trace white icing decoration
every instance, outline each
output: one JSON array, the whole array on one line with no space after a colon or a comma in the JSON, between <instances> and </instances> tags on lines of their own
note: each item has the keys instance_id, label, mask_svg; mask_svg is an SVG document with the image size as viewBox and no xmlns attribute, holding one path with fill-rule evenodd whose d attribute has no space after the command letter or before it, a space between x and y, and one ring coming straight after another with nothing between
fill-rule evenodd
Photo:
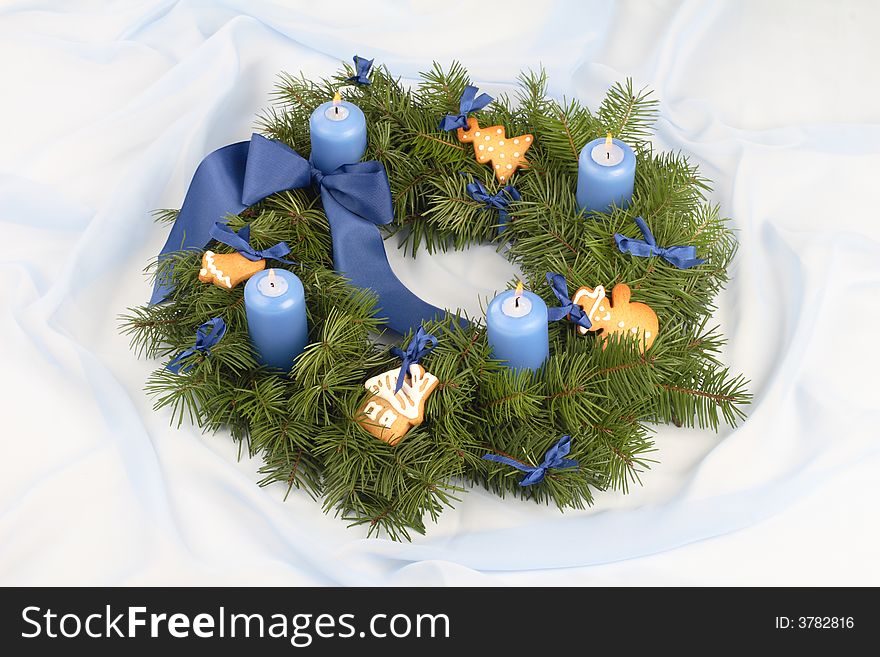
<instances>
[{"instance_id":1,"label":"white icing decoration","mask_svg":"<svg viewBox=\"0 0 880 657\"><path fill-rule=\"evenodd\" d=\"M624 328L625 327L625 323L622 321L621 320L618 324L619 329L620 328Z\"/></svg>"},{"instance_id":2,"label":"white icing decoration","mask_svg":"<svg viewBox=\"0 0 880 657\"><path fill-rule=\"evenodd\" d=\"M500 128L496 130L496 134L502 134L502 128L501 130Z\"/></svg>"},{"instance_id":3,"label":"white icing decoration","mask_svg":"<svg viewBox=\"0 0 880 657\"><path fill-rule=\"evenodd\" d=\"M396 420L398 416L391 409L387 409L385 413L381 417L378 423L386 428L390 428Z\"/></svg>"},{"instance_id":4,"label":"white icing decoration","mask_svg":"<svg viewBox=\"0 0 880 657\"><path fill-rule=\"evenodd\" d=\"M481 133L478 131L476 131L475 134L476 137L479 137Z\"/></svg>"},{"instance_id":5,"label":"white icing decoration","mask_svg":"<svg viewBox=\"0 0 880 657\"><path fill-rule=\"evenodd\" d=\"M518 152L514 152L514 157L519 157L520 153L517 151Z\"/></svg>"},{"instance_id":6,"label":"white icing decoration","mask_svg":"<svg viewBox=\"0 0 880 657\"><path fill-rule=\"evenodd\" d=\"M651 337L651 333L650 331L646 331L645 333L645 337L646 339Z\"/></svg>"},{"instance_id":7,"label":"white icing decoration","mask_svg":"<svg viewBox=\"0 0 880 657\"><path fill-rule=\"evenodd\" d=\"M495 150L494 149L492 146L489 146L487 150L491 152Z\"/></svg>"},{"instance_id":8,"label":"white icing decoration","mask_svg":"<svg viewBox=\"0 0 880 657\"><path fill-rule=\"evenodd\" d=\"M479 151L480 150L484 150L485 146L481 144L481 145L478 146Z\"/></svg>"},{"instance_id":9,"label":"white icing decoration","mask_svg":"<svg viewBox=\"0 0 880 657\"><path fill-rule=\"evenodd\" d=\"M490 141L491 137L487 135L486 137L485 135L485 141Z\"/></svg>"},{"instance_id":10,"label":"white icing decoration","mask_svg":"<svg viewBox=\"0 0 880 657\"><path fill-rule=\"evenodd\" d=\"M499 140L498 144L499 146L503 146L504 145L504 141L503 140Z\"/></svg>"},{"instance_id":11,"label":"white icing decoration","mask_svg":"<svg viewBox=\"0 0 880 657\"><path fill-rule=\"evenodd\" d=\"M374 401L369 401L365 408L364 412L367 417L372 420L376 420L378 413L382 410L382 406Z\"/></svg>"},{"instance_id":12,"label":"white icing decoration","mask_svg":"<svg viewBox=\"0 0 880 657\"><path fill-rule=\"evenodd\" d=\"M587 315L592 322L594 319L594 315L599 305L606 297L606 295L604 287L600 285L595 288L592 293L587 292L584 290L579 290L573 299L573 303L579 303L580 298L587 297L595 300ZM610 313L605 320L610 319Z\"/></svg>"},{"instance_id":13,"label":"white icing decoration","mask_svg":"<svg viewBox=\"0 0 880 657\"><path fill-rule=\"evenodd\" d=\"M506 167L508 169L512 169L512 165L511 164L507 164Z\"/></svg>"},{"instance_id":14,"label":"white icing decoration","mask_svg":"<svg viewBox=\"0 0 880 657\"><path fill-rule=\"evenodd\" d=\"M525 139L528 143L531 139L531 137L525 137Z\"/></svg>"},{"instance_id":15,"label":"white icing decoration","mask_svg":"<svg viewBox=\"0 0 880 657\"><path fill-rule=\"evenodd\" d=\"M215 253L211 251L205 251L205 260L207 265L207 269L215 279L225 284L227 288L232 288L230 277L226 275L215 265L214 260Z\"/></svg>"},{"instance_id":16,"label":"white icing decoration","mask_svg":"<svg viewBox=\"0 0 880 657\"><path fill-rule=\"evenodd\" d=\"M631 327L631 332L634 333L638 333L638 329L637 327L633 327L632 329Z\"/></svg>"},{"instance_id":17,"label":"white icing decoration","mask_svg":"<svg viewBox=\"0 0 880 657\"><path fill-rule=\"evenodd\" d=\"M374 394L390 404L397 413L411 420L416 420L420 414L426 397L426 391L432 387L437 380L435 376L425 371L419 366L414 364L409 367L410 376L408 382L405 378L401 390L396 393L394 391L400 369L391 370L366 380L365 387ZM389 428L390 424L384 424L383 421L387 415L386 412L378 422Z\"/></svg>"},{"instance_id":18,"label":"white icing decoration","mask_svg":"<svg viewBox=\"0 0 880 657\"><path fill-rule=\"evenodd\" d=\"M514 139L514 144L519 144L519 139Z\"/></svg>"}]
</instances>

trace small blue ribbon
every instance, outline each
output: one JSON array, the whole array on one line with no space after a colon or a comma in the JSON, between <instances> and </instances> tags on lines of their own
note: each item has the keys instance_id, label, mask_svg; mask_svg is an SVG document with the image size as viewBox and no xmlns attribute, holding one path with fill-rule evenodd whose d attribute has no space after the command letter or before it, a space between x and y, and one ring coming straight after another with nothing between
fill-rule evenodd
<instances>
[{"instance_id":1,"label":"small blue ribbon","mask_svg":"<svg viewBox=\"0 0 880 657\"><path fill-rule=\"evenodd\" d=\"M470 85L467 85L461 97L459 107L460 113L457 115L449 114L443 118L439 126L441 130L447 131L459 128L468 129L468 124L467 117L468 113L480 110L490 103L494 99L485 92L476 97L478 88Z\"/></svg>"},{"instance_id":2,"label":"small blue ribbon","mask_svg":"<svg viewBox=\"0 0 880 657\"><path fill-rule=\"evenodd\" d=\"M356 73L354 76L347 78L348 83L366 86L371 84L371 82L367 76L373 64L374 59L368 60L355 55L353 59L355 65Z\"/></svg>"},{"instance_id":3,"label":"small blue ribbon","mask_svg":"<svg viewBox=\"0 0 880 657\"><path fill-rule=\"evenodd\" d=\"M295 264L283 258L290 252L289 246L284 242L280 242L271 247L261 250L256 250L249 245L250 235L250 224L245 225L237 234L229 226L217 221L210 231L210 237L237 250L241 255L251 261L257 261L263 259L273 259L288 264Z\"/></svg>"},{"instance_id":4,"label":"small blue ribbon","mask_svg":"<svg viewBox=\"0 0 880 657\"><path fill-rule=\"evenodd\" d=\"M394 347L390 350L392 354L402 359L402 364L395 389L395 393L401 389L410 366L418 362L438 345L438 341L436 337L426 332L421 325L404 352L398 347Z\"/></svg>"},{"instance_id":5,"label":"small blue ribbon","mask_svg":"<svg viewBox=\"0 0 880 657\"><path fill-rule=\"evenodd\" d=\"M553 469L563 469L577 467L579 463L575 460L564 458L569 454L571 447L571 436L565 435L546 452L543 463L536 467L531 466L506 456L495 454L485 454L482 459L509 465L528 474L519 482L519 486L529 486L543 481L548 470Z\"/></svg>"},{"instance_id":6,"label":"small blue ribbon","mask_svg":"<svg viewBox=\"0 0 880 657\"><path fill-rule=\"evenodd\" d=\"M166 365L166 369L176 374L181 372L185 373L190 371L194 366L194 362L184 367L182 362L189 357L199 352L203 353L205 357L210 356L210 348L217 344L225 334L227 329L225 322L221 317L215 317L205 322L197 329L195 345L183 351L176 356Z\"/></svg>"},{"instance_id":7,"label":"small blue ribbon","mask_svg":"<svg viewBox=\"0 0 880 657\"><path fill-rule=\"evenodd\" d=\"M581 306L573 302L568 292L566 278L560 274L550 272L546 272L546 279L554 294L562 305L558 307L554 307L548 308L548 318L552 321L557 321L568 317L570 321L586 329L590 328L592 324L589 318Z\"/></svg>"},{"instance_id":8,"label":"small blue ribbon","mask_svg":"<svg viewBox=\"0 0 880 657\"><path fill-rule=\"evenodd\" d=\"M642 217L636 217L635 221L646 240L627 237L619 233L614 234L614 238L619 250L624 253L629 253L638 257L644 257L659 256L674 266L680 269L687 269L704 263L706 260L696 258L696 248L692 246L683 246L661 247L657 246L655 238Z\"/></svg>"},{"instance_id":9,"label":"small blue ribbon","mask_svg":"<svg viewBox=\"0 0 880 657\"><path fill-rule=\"evenodd\" d=\"M506 230L506 225L509 219L507 209L511 201L517 201L521 200L521 194L511 185L507 185L500 191L494 195L490 195L487 189L476 177L473 181L467 184L466 190L470 197L476 201L483 203L485 207L483 209L496 208L499 212L499 224L498 233L501 234Z\"/></svg>"}]
</instances>

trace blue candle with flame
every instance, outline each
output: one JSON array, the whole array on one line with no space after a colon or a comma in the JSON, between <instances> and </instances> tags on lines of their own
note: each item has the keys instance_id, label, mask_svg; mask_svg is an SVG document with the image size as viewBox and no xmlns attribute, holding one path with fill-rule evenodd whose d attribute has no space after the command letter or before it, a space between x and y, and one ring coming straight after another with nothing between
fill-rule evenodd
<instances>
[{"instance_id":1,"label":"blue candle with flame","mask_svg":"<svg viewBox=\"0 0 880 657\"><path fill-rule=\"evenodd\" d=\"M325 174L333 171L342 165L359 162L365 153L367 142L366 122L363 112L353 103L342 101L338 91L332 102L324 103L314 110L310 118L311 160L315 167Z\"/></svg>"},{"instance_id":2,"label":"blue candle with flame","mask_svg":"<svg viewBox=\"0 0 880 657\"><path fill-rule=\"evenodd\" d=\"M578 179L576 195L578 207L589 212L611 213L612 207L626 208L630 205L633 193L636 161L635 153L628 145L617 139L612 139L610 132L605 139L599 138L588 143L580 152L578 168Z\"/></svg>"},{"instance_id":3,"label":"blue candle with flame","mask_svg":"<svg viewBox=\"0 0 880 657\"><path fill-rule=\"evenodd\" d=\"M531 292L523 291L521 282L515 290L508 290L497 295L489 304L486 315L487 329L487 338L492 351L493 358L504 361L506 366L515 369L525 369L536 370L541 368L549 356L548 317L547 307L543 299Z\"/></svg>"},{"instance_id":4,"label":"blue candle with flame","mask_svg":"<svg viewBox=\"0 0 880 657\"><path fill-rule=\"evenodd\" d=\"M308 340L308 329L303 285L297 276L285 269L269 269L258 272L247 281L244 293L246 314L250 339L263 365L288 372L291 368L295 359L304 349Z\"/></svg>"}]
</instances>

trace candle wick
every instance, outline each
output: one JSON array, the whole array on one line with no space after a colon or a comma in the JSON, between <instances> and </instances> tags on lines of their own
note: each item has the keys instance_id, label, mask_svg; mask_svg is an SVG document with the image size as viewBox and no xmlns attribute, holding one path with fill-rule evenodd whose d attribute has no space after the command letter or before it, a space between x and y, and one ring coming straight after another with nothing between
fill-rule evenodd
<instances>
[{"instance_id":1,"label":"candle wick","mask_svg":"<svg viewBox=\"0 0 880 657\"><path fill-rule=\"evenodd\" d=\"M518 308L519 306L519 301L520 297L518 296L516 296L515 299L515 307Z\"/></svg>"},{"instance_id":2,"label":"candle wick","mask_svg":"<svg viewBox=\"0 0 880 657\"><path fill-rule=\"evenodd\" d=\"M338 106L334 106L334 111L337 116L339 112L339 108Z\"/></svg>"}]
</instances>

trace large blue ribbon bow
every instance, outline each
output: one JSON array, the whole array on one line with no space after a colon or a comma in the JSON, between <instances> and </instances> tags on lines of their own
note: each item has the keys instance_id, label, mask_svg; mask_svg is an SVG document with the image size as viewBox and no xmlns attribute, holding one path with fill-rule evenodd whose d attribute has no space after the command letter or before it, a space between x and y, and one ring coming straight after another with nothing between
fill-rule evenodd
<instances>
[{"instance_id":1,"label":"large blue ribbon bow","mask_svg":"<svg viewBox=\"0 0 880 657\"><path fill-rule=\"evenodd\" d=\"M578 467L578 461L565 458L571 451L571 436L565 435L546 452L543 463L535 467L509 457L496 454L486 454L481 458L488 460L512 466L526 473L525 477L519 482L519 486L528 486L542 482L549 469L562 469Z\"/></svg>"},{"instance_id":2,"label":"large blue ribbon bow","mask_svg":"<svg viewBox=\"0 0 880 657\"><path fill-rule=\"evenodd\" d=\"M395 393L399 391L402 387L406 376L411 365L419 362L425 356L437 346L438 342L436 337L426 332L422 326L419 326L417 331L405 350L402 350L398 347L392 347L390 351L394 355L402 359L402 363L395 388Z\"/></svg>"},{"instance_id":3,"label":"large blue ribbon bow","mask_svg":"<svg viewBox=\"0 0 880 657\"><path fill-rule=\"evenodd\" d=\"M478 88L470 85L467 85L460 99L459 110L459 114L455 115L449 114L442 119L440 125L440 129L446 131L453 130L459 128L467 129L468 125L468 113L482 109L494 99L485 92L476 97Z\"/></svg>"},{"instance_id":4,"label":"large blue ribbon bow","mask_svg":"<svg viewBox=\"0 0 880 657\"><path fill-rule=\"evenodd\" d=\"M499 224L498 233L501 234L506 230L506 225L509 219L507 208L512 201L517 201L521 200L521 195L512 185L508 185L494 195L490 194L487 189L478 179L474 178L473 182L467 183L466 190L470 197L476 201L484 204L484 209L489 209L493 208L499 210Z\"/></svg>"},{"instance_id":5,"label":"large blue ribbon bow","mask_svg":"<svg viewBox=\"0 0 880 657\"><path fill-rule=\"evenodd\" d=\"M657 246L655 238L642 217L636 217L635 221L643 235L645 239L630 238L618 233L613 236L619 250L624 253L629 253L638 257L644 257L659 256L674 266L680 269L687 269L702 264L705 260L696 258L696 248L692 246L681 246L661 247Z\"/></svg>"},{"instance_id":6,"label":"large blue ribbon bow","mask_svg":"<svg viewBox=\"0 0 880 657\"><path fill-rule=\"evenodd\" d=\"M221 317L216 317L207 321L198 327L194 346L183 351L177 355L166 365L166 369L174 373L189 372L194 366L194 362L183 367L183 361L200 351L206 357L210 355L210 348L217 344L225 334L227 329L225 322Z\"/></svg>"},{"instance_id":7,"label":"large blue ribbon bow","mask_svg":"<svg viewBox=\"0 0 880 657\"><path fill-rule=\"evenodd\" d=\"M355 55L353 59L355 66L356 74L346 79L348 83L366 86L371 84L371 82L367 76L373 64L374 59L368 60Z\"/></svg>"},{"instance_id":8,"label":"large blue ribbon bow","mask_svg":"<svg viewBox=\"0 0 880 657\"><path fill-rule=\"evenodd\" d=\"M237 250L242 256L252 261L257 261L263 259L272 259L289 264L294 264L283 257L290 253L290 247L284 242L280 242L271 247L261 250L257 250L250 246L250 224L246 225L236 233L227 225L220 222L216 222L209 233L212 238Z\"/></svg>"},{"instance_id":9,"label":"large blue ribbon bow","mask_svg":"<svg viewBox=\"0 0 880 657\"><path fill-rule=\"evenodd\" d=\"M177 219L159 256L160 261L176 250L202 250L211 238L211 230L217 220L224 224L227 216L236 214L273 193L310 186L313 181L319 186L324 210L330 223L334 268L356 286L370 289L378 295L378 313L392 329L403 334L424 322L443 316L443 311L423 301L402 284L390 268L382 238L377 226L391 222L393 218L393 207L387 175L381 163L373 161L344 165L332 172L323 174L313 169L308 162L286 144L254 134L250 140L229 145L209 154L196 170ZM157 277L151 301L155 304L165 299L171 291L171 277Z\"/></svg>"},{"instance_id":10,"label":"large blue ribbon bow","mask_svg":"<svg viewBox=\"0 0 880 657\"><path fill-rule=\"evenodd\" d=\"M567 317L574 323L586 329L591 327L591 321L580 305L574 303L569 295L565 277L560 274L549 272L546 275L546 279L554 294L560 302L561 306L548 308L548 318L552 321L558 321Z\"/></svg>"}]
</instances>

